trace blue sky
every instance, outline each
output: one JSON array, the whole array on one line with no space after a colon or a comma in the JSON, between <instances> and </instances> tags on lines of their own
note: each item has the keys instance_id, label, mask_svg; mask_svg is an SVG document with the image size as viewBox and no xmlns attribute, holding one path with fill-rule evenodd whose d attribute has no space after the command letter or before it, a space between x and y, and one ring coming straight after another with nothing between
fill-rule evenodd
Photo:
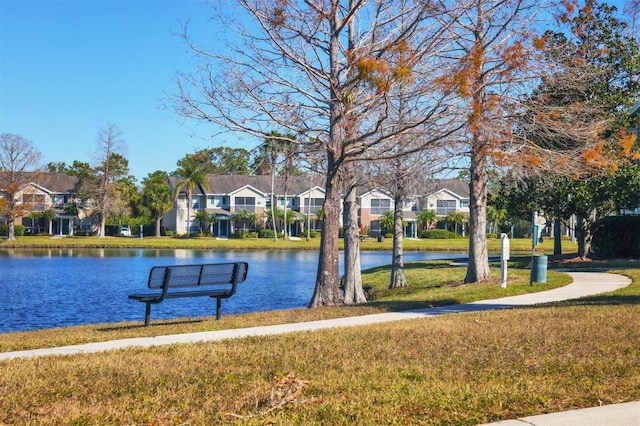
<instances>
[{"instance_id":1,"label":"blue sky","mask_svg":"<svg viewBox=\"0 0 640 426\"><path fill-rule=\"evenodd\" d=\"M77 160L91 163L98 132L110 122L120 129L127 144L130 171L139 181L155 170L174 171L177 160L198 149L220 145L251 147L244 145L235 145L233 140L204 140L204 136L213 133L204 124L184 123L170 110L162 109L162 103L175 89L174 78L177 70L192 71L196 60L178 35L183 23L190 19L190 27L203 36L216 30L208 20L212 8L203 0L0 0L0 133L18 134L30 140L43 155L42 164L61 161L70 164ZM611 0L621 11L624 0Z\"/></svg>"},{"instance_id":2,"label":"blue sky","mask_svg":"<svg viewBox=\"0 0 640 426\"><path fill-rule=\"evenodd\" d=\"M206 126L181 123L181 119L170 110L163 109L162 104L168 94L174 93L176 70L191 71L195 62L193 56L179 36L182 23L190 19L196 28L200 24L213 32L212 24L206 22L211 13L210 5L200 0L0 0L0 133L18 134L30 140L43 155L42 164L61 161L71 164L75 160L92 163L98 132L110 122L120 129L128 148L126 156L129 160L130 172L140 181L149 173L157 170L174 171L179 158L200 148L209 147L215 144L192 134L207 135Z\"/></svg>"}]
</instances>

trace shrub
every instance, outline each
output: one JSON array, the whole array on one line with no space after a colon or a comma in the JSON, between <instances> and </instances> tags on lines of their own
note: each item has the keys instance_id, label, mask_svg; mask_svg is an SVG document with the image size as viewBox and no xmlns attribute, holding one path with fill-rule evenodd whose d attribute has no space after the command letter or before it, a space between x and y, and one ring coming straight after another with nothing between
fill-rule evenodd
<instances>
[{"instance_id":1,"label":"shrub","mask_svg":"<svg viewBox=\"0 0 640 426\"><path fill-rule=\"evenodd\" d=\"M422 230L418 232L418 238L442 239L446 239L463 238L463 237L453 232L447 230L441 229L434 229L430 230Z\"/></svg>"},{"instance_id":2,"label":"shrub","mask_svg":"<svg viewBox=\"0 0 640 426\"><path fill-rule=\"evenodd\" d=\"M274 239L274 230L272 229L260 229L258 233L258 238Z\"/></svg>"},{"instance_id":3,"label":"shrub","mask_svg":"<svg viewBox=\"0 0 640 426\"><path fill-rule=\"evenodd\" d=\"M640 216L613 216L606 217L595 222L592 233L592 250L593 254L600 258L640 258L640 240L638 236L640 233Z\"/></svg>"},{"instance_id":4,"label":"shrub","mask_svg":"<svg viewBox=\"0 0 640 426\"><path fill-rule=\"evenodd\" d=\"M258 233L254 231L248 231L236 230L234 233L233 238L243 239L252 238L256 238L258 237Z\"/></svg>"},{"instance_id":5,"label":"shrub","mask_svg":"<svg viewBox=\"0 0 640 426\"><path fill-rule=\"evenodd\" d=\"M16 224L14 226L14 235L17 236L24 236L25 234L26 227L24 225ZM0 225L0 236L5 236L5 237L9 235L9 225Z\"/></svg>"}]
</instances>

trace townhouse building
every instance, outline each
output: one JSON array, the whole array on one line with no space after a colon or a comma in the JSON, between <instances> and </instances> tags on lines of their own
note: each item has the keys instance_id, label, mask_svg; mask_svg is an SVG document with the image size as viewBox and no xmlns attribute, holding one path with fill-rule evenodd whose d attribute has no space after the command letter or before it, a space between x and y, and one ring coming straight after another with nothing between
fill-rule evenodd
<instances>
[{"instance_id":1,"label":"townhouse building","mask_svg":"<svg viewBox=\"0 0 640 426\"><path fill-rule=\"evenodd\" d=\"M195 218L195 212L199 210L215 215L216 220L212 227L212 235L221 238L229 237L239 228L233 219L235 214L245 211L256 214L258 227L266 227L270 220L267 213L271 207L271 176L221 175L207 175L208 190L202 184L192 191L191 220L187 220L187 193L184 187L179 192L173 209L163 215L163 225L165 229L185 235L189 224L191 233L197 233L202 227ZM302 236L309 225L312 230L321 230L321 218L316 214L322 207L324 200L324 188L320 177L291 176L285 184L284 177L276 176L273 192L276 200L276 209L294 213L293 222L287 224L287 233L292 236ZM406 237L416 237L418 228L417 217L418 212L423 209L434 209L440 219L444 218L452 211L469 214L469 193L468 184L454 179L436 181L431 192L405 198L402 205ZM395 209L393 194L378 188L369 189L363 188L358 195L360 226L367 231L370 236L378 236L384 232L381 222L386 212ZM179 184L180 177L170 177L169 184L174 193Z\"/></svg>"},{"instance_id":2,"label":"townhouse building","mask_svg":"<svg viewBox=\"0 0 640 426\"><path fill-rule=\"evenodd\" d=\"M253 176L245 175L207 175L208 189L201 184L193 191L191 199L192 220L187 220L188 208L188 196L185 188L181 188L176 198L174 208L163 215L163 225L165 229L181 234L187 233L188 223L192 233L198 232L201 227L197 220L193 220L196 210L203 210L216 216L212 229L212 235L221 238L229 237L237 230L233 216L244 211L255 214L258 222L256 226L265 228L270 219L267 214L271 210L272 196L272 176L262 175ZM293 223L287 223L288 235L299 236L310 225L312 229L319 229L321 221L316 216L316 212L321 209L324 198L324 190L319 177L291 176L285 181L285 177L277 176L274 182L273 192L277 210L293 212L294 218ZM181 179L172 175L169 180L169 185L174 194ZM311 220L307 220L308 213Z\"/></svg>"},{"instance_id":3,"label":"townhouse building","mask_svg":"<svg viewBox=\"0 0 640 426\"><path fill-rule=\"evenodd\" d=\"M15 218L15 223L24 225L26 233L33 234L40 232L56 235L73 235L74 227L78 226L81 221L76 214L65 213L65 205L72 202L75 197L75 188L77 181L76 177L61 173L32 172L28 174L29 179L23 184L15 195L19 204L23 206L24 216ZM39 218L33 213L42 213L46 211L52 211L54 216L49 219ZM0 196L7 197L6 193L0 187ZM6 223L6 218L0 218L0 223Z\"/></svg>"},{"instance_id":4,"label":"townhouse building","mask_svg":"<svg viewBox=\"0 0 640 426\"><path fill-rule=\"evenodd\" d=\"M188 225L191 233L198 233L202 227L196 218L196 211L203 210L215 218L214 224L208 224L213 237L224 238L232 236L237 229L249 230L253 227L260 228L271 227L268 213L271 207L272 176L222 175L207 175L207 190L202 184L192 191L191 220L187 220L187 197L186 188L182 187L177 195L173 208L164 214L162 224L165 229L179 234L186 234ZM25 206L25 215L16 219L16 223L24 225L28 234L42 232L54 235L73 235L75 229L90 229L91 221L86 212L81 211L76 214L65 212L65 206L77 200L75 192L77 177L59 173L33 172L27 184L23 186L17 195ZM307 228L318 231L322 229L321 211L324 200L324 178L317 176L290 176L286 182L284 177L276 176L273 191L277 210L287 210L293 222L286 224L288 236L304 236ZM419 194L403 199L402 206L406 237L416 237L419 226L417 216L422 209L435 210L438 218L443 219L452 211L469 215L469 185L454 179L438 180L426 194ZM358 194L360 228L373 238L390 230L383 229L382 222L385 213L395 209L393 194L378 188L362 188ZM255 213L256 224L236 223L233 216L241 212ZM171 176L168 184L174 193L180 181L179 177ZM33 214L52 210L54 216L50 221ZM277 224L279 230L284 224L281 219ZM6 218L0 217L0 223L6 223Z\"/></svg>"}]
</instances>

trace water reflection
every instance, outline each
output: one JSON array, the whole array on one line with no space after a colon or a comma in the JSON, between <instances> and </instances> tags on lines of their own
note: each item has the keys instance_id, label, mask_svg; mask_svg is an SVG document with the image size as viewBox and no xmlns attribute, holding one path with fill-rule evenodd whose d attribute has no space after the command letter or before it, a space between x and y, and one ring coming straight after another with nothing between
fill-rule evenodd
<instances>
[{"instance_id":1,"label":"water reflection","mask_svg":"<svg viewBox=\"0 0 640 426\"><path fill-rule=\"evenodd\" d=\"M233 298L222 301L222 314L226 314L306 307L313 293L318 256L316 251L240 251L145 249L10 249L0 250L0 319L0 332L18 331L95 323L109 323L125 321L143 321L144 304L128 299L128 294L145 290L149 271L152 266L241 260L249 262L249 274L246 282L240 285L238 292ZM160 319L212 315L215 311L215 301L207 298L173 299L152 308L152 319ZM362 267L366 268L391 263L391 254L386 252L362 252L361 257ZM463 258L464 254L405 253L405 261L445 258Z\"/></svg>"}]
</instances>

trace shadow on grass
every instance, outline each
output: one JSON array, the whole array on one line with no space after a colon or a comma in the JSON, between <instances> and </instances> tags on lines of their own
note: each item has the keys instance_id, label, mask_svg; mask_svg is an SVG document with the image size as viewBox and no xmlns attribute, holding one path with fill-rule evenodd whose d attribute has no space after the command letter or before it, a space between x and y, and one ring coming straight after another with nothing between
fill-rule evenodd
<instances>
[{"instance_id":1,"label":"shadow on grass","mask_svg":"<svg viewBox=\"0 0 640 426\"><path fill-rule=\"evenodd\" d=\"M510 307L521 309L542 309L552 307L597 306L611 306L640 305L640 295L597 295L573 300L561 301L535 305L497 305L489 304L488 309L501 309ZM389 312L395 312L420 309L435 308L457 305L470 305L456 299L440 299L442 300L428 301L424 302L418 301L393 301L369 302L368 305ZM486 309L488 307L476 302L474 310L481 310ZM468 308L462 309L467 310Z\"/></svg>"},{"instance_id":2,"label":"shadow on grass","mask_svg":"<svg viewBox=\"0 0 640 426\"><path fill-rule=\"evenodd\" d=\"M396 312L410 310L432 308L461 304L462 302L457 299L440 299L442 300L418 301L372 301L367 303L367 306L371 306L387 312Z\"/></svg>"},{"instance_id":3,"label":"shadow on grass","mask_svg":"<svg viewBox=\"0 0 640 426\"><path fill-rule=\"evenodd\" d=\"M640 295L595 295L578 299L556 302L543 305L546 306L563 307L580 306L610 306L633 305L640 305Z\"/></svg>"},{"instance_id":4,"label":"shadow on grass","mask_svg":"<svg viewBox=\"0 0 640 426\"><path fill-rule=\"evenodd\" d=\"M114 331L133 330L141 329L145 328L144 322L140 324L130 324L118 326L110 327L97 328L97 331L108 332ZM194 319L190 320L171 321L154 323L150 323L146 328L153 327L173 325L178 325L195 324L204 322L204 320L198 319Z\"/></svg>"},{"instance_id":5,"label":"shadow on grass","mask_svg":"<svg viewBox=\"0 0 640 426\"><path fill-rule=\"evenodd\" d=\"M452 266L453 260L448 260L446 261L422 261L408 262L404 264L404 270L422 270L426 268L431 269L449 269L454 268L458 266ZM367 273L390 272L390 265L381 265L383 266L372 267L362 271ZM455 259L456 262L466 262L466 259ZM464 266L459 266L461 268Z\"/></svg>"}]
</instances>

